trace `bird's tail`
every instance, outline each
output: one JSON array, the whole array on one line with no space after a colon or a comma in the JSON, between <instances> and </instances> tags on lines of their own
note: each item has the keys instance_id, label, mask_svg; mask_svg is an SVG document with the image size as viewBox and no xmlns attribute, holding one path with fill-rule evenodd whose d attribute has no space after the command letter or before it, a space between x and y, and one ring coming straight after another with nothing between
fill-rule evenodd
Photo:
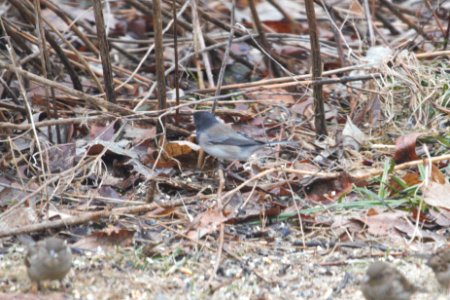
<instances>
[{"instance_id":1,"label":"bird's tail","mask_svg":"<svg viewBox=\"0 0 450 300\"><path fill-rule=\"evenodd\" d=\"M28 248L33 246L36 243L31 236L23 234L19 235L18 234L17 238L24 246Z\"/></svg>"}]
</instances>

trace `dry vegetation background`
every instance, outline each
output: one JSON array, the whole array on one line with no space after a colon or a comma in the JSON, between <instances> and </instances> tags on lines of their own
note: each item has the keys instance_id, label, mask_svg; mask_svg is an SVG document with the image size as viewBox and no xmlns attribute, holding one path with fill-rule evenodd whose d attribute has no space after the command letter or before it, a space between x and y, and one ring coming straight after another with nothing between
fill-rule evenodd
<instances>
[{"instance_id":1,"label":"dry vegetation background","mask_svg":"<svg viewBox=\"0 0 450 300\"><path fill-rule=\"evenodd\" d=\"M358 285L370 261L383 259L397 266L413 283L429 290L415 295L413 299L449 299L439 293L432 271L424 263L424 258L441 246L449 245L450 205L450 130L449 50L450 2L426 0L383 0L314 1L323 75L312 82L310 34L304 1L284 0L184 0L162 1L160 18L156 0L121 0L102 2L108 49L103 45L93 1L49 0L0 0L0 299L363 299ZM248 163L231 166L221 186L214 158L201 159L195 139L192 112L211 108L215 100L217 115L239 131L258 140L287 140L299 142L296 148L263 150ZM29 293L30 284L23 262L25 248L14 237L25 233L37 240L54 234L68 241L74 254L73 268L65 280L65 290L51 285L37 294ZM328 136L317 139L312 88L322 85ZM162 45L154 29L160 19L162 25Z\"/></svg>"}]
</instances>

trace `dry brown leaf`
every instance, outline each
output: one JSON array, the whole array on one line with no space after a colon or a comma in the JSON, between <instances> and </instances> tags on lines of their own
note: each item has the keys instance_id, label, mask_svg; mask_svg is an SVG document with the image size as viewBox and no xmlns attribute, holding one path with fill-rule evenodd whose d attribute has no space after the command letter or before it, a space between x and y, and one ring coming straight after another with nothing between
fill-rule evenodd
<instances>
[{"instance_id":1,"label":"dry brown leaf","mask_svg":"<svg viewBox=\"0 0 450 300\"><path fill-rule=\"evenodd\" d=\"M132 124L128 124L125 126L123 138L133 140L133 144L137 144L140 143L145 140L149 139L153 139L155 138L157 133L156 128L156 126L152 126L149 128L143 128L130 125Z\"/></svg>"},{"instance_id":2,"label":"dry brown leaf","mask_svg":"<svg viewBox=\"0 0 450 300\"><path fill-rule=\"evenodd\" d=\"M445 184L446 182L446 177L441 171L435 164L432 164L431 176L431 180L434 182L440 183L441 184Z\"/></svg>"},{"instance_id":3,"label":"dry brown leaf","mask_svg":"<svg viewBox=\"0 0 450 300\"><path fill-rule=\"evenodd\" d=\"M5 207L20 200L21 199L26 196L26 194L23 190L23 188L19 183L10 181L10 180L5 177L1 176L0 179L0 206L4 206Z\"/></svg>"},{"instance_id":4,"label":"dry brown leaf","mask_svg":"<svg viewBox=\"0 0 450 300\"><path fill-rule=\"evenodd\" d=\"M367 212L367 216L373 216L378 215L378 211L377 210L373 208L369 208Z\"/></svg>"},{"instance_id":5,"label":"dry brown leaf","mask_svg":"<svg viewBox=\"0 0 450 300\"><path fill-rule=\"evenodd\" d=\"M408 187L410 187L421 183L420 177L419 173L416 171L414 172L409 172L402 177L402 179ZM442 184L444 184L446 180L444 175L438 167L434 164L432 164L431 179L431 181L436 182ZM391 189L393 194L400 192L403 188L393 180L390 180L390 185L389 183L390 189Z\"/></svg>"},{"instance_id":6,"label":"dry brown leaf","mask_svg":"<svg viewBox=\"0 0 450 300\"><path fill-rule=\"evenodd\" d=\"M131 245L132 241L135 231L124 228L117 227L117 226L110 225L102 230L93 232L92 234L81 239L72 246L84 249L94 250L100 247L108 247L120 245L123 246L127 246Z\"/></svg>"},{"instance_id":7,"label":"dry brown leaf","mask_svg":"<svg viewBox=\"0 0 450 300\"><path fill-rule=\"evenodd\" d=\"M349 9L351 11L356 15L362 17L364 17L364 10L360 3L358 1L354 0L355 1L352 1L350 6Z\"/></svg>"},{"instance_id":8,"label":"dry brown leaf","mask_svg":"<svg viewBox=\"0 0 450 300\"><path fill-rule=\"evenodd\" d=\"M416 144L417 138L423 134L421 133L411 133L404 136L399 137L396 141L396 150L394 155L394 159L397 164L401 164L402 163L419 159L416 153Z\"/></svg>"},{"instance_id":9,"label":"dry brown leaf","mask_svg":"<svg viewBox=\"0 0 450 300\"><path fill-rule=\"evenodd\" d=\"M280 19L282 20L267 20L263 22L267 27L278 33L291 33L296 34L305 33L305 29L302 27L300 23L296 22L295 21L291 22L290 21L285 19Z\"/></svg>"},{"instance_id":10,"label":"dry brown leaf","mask_svg":"<svg viewBox=\"0 0 450 300\"><path fill-rule=\"evenodd\" d=\"M432 217L433 218L435 223L443 227L450 227L450 210L442 209L437 210L431 209L430 209L429 213Z\"/></svg>"},{"instance_id":11,"label":"dry brown leaf","mask_svg":"<svg viewBox=\"0 0 450 300\"><path fill-rule=\"evenodd\" d=\"M50 203L49 206L48 212L48 216L49 220L62 219L67 219L73 217L70 210L64 209L60 209L56 207L53 203Z\"/></svg>"},{"instance_id":12,"label":"dry brown leaf","mask_svg":"<svg viewBox=\"0 0 450 300\"><path fill-rule=\"evenodd\" d=\"M211 233L215 232L219 228L220 224L224 223L227 219L223 214L221 210L208 209L207 211L198 215L193 222L193 226L192 227L187 234L188 237L194 240L200 240L204 236Z\"/></svg>"},{"instance_id":13,"label":"dry brown leaf","mask_svg":"<svg viewBox=\"0 0 450 300\"><path fill-rule=\"evenodd\" d=\"M99 123L95 123L90 125L89 138L89 140L99 139L103 141L109 141L113 138L115 130L114 129L115 121L107 125L103 125Z\"/></svg>"},{"instance_id":14,"label":"dry brown leaf","mask_svg":"<svg viewBox=\"0 0 450 300\"><path fill-rule=\"evenodd\" d=\"M314 202L323 203L330 203L335 201L344 194L349 193L352 189L352 180L350 176L345 173L341 173L339 177L333 178L318 178L308 185L307 190L307 200Z\"/></svg>"},{"instance_id":15,"label":"dry brown leaf","mask_svg":"<svg viewBox=\"0 0 450 300\"><path fill-rule=\"evenodd\" d=\"M278 89L274 88L274 89L262 91L255 92L251 92L247 93L247 96L251 99L259 100L258 101L258 103L263 103L271 105L277 104L290 105L294 104L296 102L294 96L290 93L285 90L281 89Z\"/></svg>"},{"instance_id":16,"label":"dry brown leaf","mask_svg":"<svg viewBox=\"0 0 450 300\"><path fill-rule=\"evenodd\" d=\"M189 141L174 141L168 143L164 145L163 155L159 156L159 151L150 149L148 150L153 151L150 155L146 155L141 158L142 164L150 164L155 165L159 169L166 168L170 168L179 165L180 162L184 168L188 168L196 166L197 156L197 152L201 149L198 145L193 143Z\"/></svg>"},{"instance_id":17,"label":"dry brown leaf","mask_svg":"<svg viewBox=\"0 0 450 300\"><path fill-rule=\"evenodd\" d=\"M237 0L236 3L236 8L241 9L243 9L249 6L249 1L247 0ZM255 0L255 5L257 5L263 1L261 0Z\"/></svg>"},{"instance_id":18,"label":"dry brown leaf","mask_svg":"<svg viewBox=\"0 0 450 300\"><path fill-rule=\"evenodd\" d=\"M408 213L401 211L397 211L393 212L385 212L370 216L362 217L358 217L352 218L365 223L368 227L368 233L377 236L388 236L392 237L396 235L398 236L400 232L405 234L409 237L415 237L425 239L438 241L442 241L444 239L442 237L430 232L423 230L419 227L415 226L415 223L409 220L408 219Z\"/></svg>"},{"instance_id":19,"label":"dry brown leaf","mask_svg":"<svg viewBox=\"0 0 450 300\"><path fill-rule=\"evenodd\" d=\"M312 97L306 97L290 107L290 110L293 112L306 117L310 116L311 112L311 111L313 108L314 102L314 98ZM308 111L308 112L305 111L309 110Z\"/></svg>"},{"instance_id":20,"label":"dry brown leaf","mask_svg":"<svg viewBox=\"0 0 450 300\"><path fill-rule=\"evenodd\" d=\"M338 236L350 234L357 233L361 232L363 229L363 223L348 216L339 215L335 215L333 219L333 224L332 222L331 228L336 235Z\"/></svg>"},{"instance_id":21,"label":"dry brown leaf","mask_svg":"<svg viewBox=\"0 0 450 300\"><path fill-rule=\"evenodd\" d=\"M279 215L286 207L272 201L267 201L265 198L266 193L260 192L249 192L243 194L239 197L239 201L230 201L230 204L226 208L225 215L229 218L227 221L228 224L233 224L250 221L251 220L259 220L268 217L275 217ZM244 200L247 205L242 206Z\"/></svg>"},{"instance_id":22,"label":"dry brown leaf","mask_svg":"<svg viewBox=\"0 0 450 300\"><path fill-rule=\"evenodd\" d=\"M58 173L67 170L72 167L73 167L76 153L76 147L74 142L69 144L61 144L55 145L49 148L44 151L48 163L48 167L51 173Z\"/></svg>"},{"instance_id":23,"label":"dry brown leaf","mask_svg":"<svg viewBox=\"0 0 450 300\"><path fill-rule=\"evenodd\" d=\"M293 167L297 170L307 171L312 172L320 172L320 168L316 165L311 163L308 161L295 161L293 165ZM291 180L295 180L296 178L299 180L303 179L305 176L298 174L289 174L289 179Z\"/></svg>"},{"instance_id":24,"label":"dry brown leaf","mask_svg":"<svg viewBox=\"0 0 450 300\"><path fill-rule=\"evenodd\" d=\"M174 141L168 143L164 146L165 152L165 154L169 156L170 157L177 157L179 156L188 154L193 151L199 151L200 147L196 144L192 143L188 141Z\"/></svg>"},{"instance_id":25,"label":"dry brown leaf","mask_svg":"<svg viewBox=\"0 0 450 300\"><path fill-rule=\"evenodd\" d=\"M431 181L427 186L422 187L422 191L424 196L424 200L428 205L436 207L443 208L450 210L450 184L448 183L442 184Z\"/></svg>"},{"instance_id":26,"label":"dry brown leaf","mask_svg":"<svg viewBox=\"0 0 450 300\"><path fill-rule=\"evenodd\" d=\"M357 151L359 151L361 147L362 146L367 142L368 138L352 121L348 115L347 117L347 121L344 128L342 132L343 148L347 150L350 149Z\"/></svg>"},{"instance_id":27,"label":"dry brown leaf","mask_svg":"<svg viewBox=\"0 0 450 300\"><path fill-rule=\"evenodd\" d=\"M27 225L34 224L38 222L38 216L33 208L29 207L19 206L21 207L16 208L13 212L8 214L0 219L0 228L4 229L7 228L15 228L22 227Z\"/></svg>"},{"instance_id":28,"label":"dry brown leaf","mask_svg":"<svg viewBox=\"0 0 450 300\"><path fill-rule=\"evenodd\" d=\"M419 172L407 172L402 178L402 179L408 187L421 183L420 177L418 173ZM389 187L391 191L391 194L395 194L403 190L403 188L395 181L391 179L389 183Z\"/></svg>"},{"instance_id":29,"label":"dry brown leaf","mask_svg":"<svg viewBox=\"0 0 450 300\"><path fill-rule=\"evenodd\" d=\"M375 215L367 216L363 218L357 217L353 219L358 220L364 223L368 226L368 232L373 235L378 236L395 235L399 235L395 227L406 222L404 218L407 216L407 213L402 211L398 211L396 212L380 213Z\"/></svg>"},{"instance_id":30,"label":"dry brown leaf","mask_svg":"<svg viewBox=\"0 0 450 300\"><path fill-rule=\"evenodd\" d=\"M406 222L406 219L405 222L400 222L394 226L396 229L404 233L410 238L414 237L419 238L423 240L434 241L441 243L445 241L445 238L433 232L421 229L420 226L416 226L415 223L411 222Z\"/></svg>"}]
</instances>

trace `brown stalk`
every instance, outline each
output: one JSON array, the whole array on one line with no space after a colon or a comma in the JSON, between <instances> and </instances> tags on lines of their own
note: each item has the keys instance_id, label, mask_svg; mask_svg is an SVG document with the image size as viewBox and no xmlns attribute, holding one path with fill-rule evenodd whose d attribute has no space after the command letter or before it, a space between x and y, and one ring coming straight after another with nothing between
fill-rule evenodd
<instances>
[{"instance_id":1,"label":"brown stalk","mask_svg":"<svg viewBox=\"0 0 450 300\"><path fill-rule=\"evenodd\" d=\"M152 10L136 0L124 0L128 3L137 9L141 11L146 14L151 14ZM252 69L255 67L249 61L237 55L230 53L231 57L238 62L246 66L250 69ZM193 30L192 25L180 19L177 22L179 26L187 31L192 32ZM209 37L205 33L205 42L209 45L215 45L220 43L214 39ZM172 13L167 11L163 8L162 13L167 17L171 17ZM198 9L200 16L202 18L205 16L200 8ZM229 31L229 29L226 30Z\"/></svg>"},{"instance_id":2,"label":"brown stalk","mask_svg":"<svg viewBox=\"0 0 450 300\"><path fill-rule=\"evenodd\" d=\"M179 65L178 50L178 21L177 14L176 1L172 0L172 8L173 16L172 14L173 22L173 31L174 53L174 78L175 96L176 104L178 107L180 103L179 82L179 68L178 63ZM176 112L175 119L176 125L179 125L179 109L177 109Z\"/></svg>"},{"instance_id":3,"label":"brown stalk","mask_svg":"<svg viewBox=\"0 0 450 300\"><path fill-rule=\"evenodd\" d=\"M341 67L346 65L346 60L344 54L342 42L342 38L343 34L340 31L336 24L337 19L342 20L338 14L336 14L334 9L325 4L323 0L314 0L315 3L322 7L325 11L328 17L331 24L331 29L333 33L337 47L338 55L341 63Z\"/></svg>"},{"instance_id":4,"label":"brown stalk","mask_svg":"<svg viewBox=\"0 0 450 300\"><path fill-rule=\"evenodd\" d=\"M230 30L228 41L223 58L221 68L219 72L216 89L215 96L219 96L221 92L221 88L223 83L224 75L228 60L231 46L232 44L234 34L235 12L235 0L232 0L231 14L230 21L231 27L231 32ZM211 111L214 114L217 104L217 100L218 99L214 100L213 105Z\"/></svg>"},{"instance_id":5,"label":"brown stalk","mask_svg":"<svg viewBox=\"0 0 450 300\"><path fill-rule=\"evenodd\" d=\"M208 80L209 87L215 87L215 83L213 77L211 69L211 65L209 55L209 53L202 51L206 46L198 12L198 5L197 0L193 0L189 3L191 4L192 20L193 26L194 46L195 52L201 53L202 58L205 72L206 76ZM201 75L203 74L199 74L199 79Z\"/></svg>"},{"instance_id":6,"label":"brown stalk","mask_svg":"<svg viewBox=\"0 0 450 300\"><path fill-rule=\"evenodd\" d=\"M322 67L320 53L320 45L318 37L318 32L317 25L313 0L305 0L305 6L308 20L310 39L311 48L312 66L312 81L320 80L322 75ZM315 129L317 138L327 135L327 131L326 127L323 94L323 89L321 84L313 84L314 109L315 111Z\"/></svg>"},{"instance_id":7,"label":"brown stalk","mask_svg":"<svg viewBox=\"0 0 450 300\"><path fill-rule=\"evenodd\" d=\"M116 103L116 96L114 90L114 86L113 79L112 70L109 52L109 45L107 40L101 0L94 0L94 11L96 23L97 34L99 45L103 71L103 75L107 101L112 103Z\"/></svg>"},{"instance_id":8,"label":"brown stalk","mask_svg":"<svg viewBox=\"0 0 450 300\"><path fill-rule=\"evenodd\" d=\"M213 17L212 15L201 8L199 8L198 11L201 18L207 21L228 32L231 30L229 25L223 22L218 18ZM264 56L266 56L262 47L252 39L248 39L248 40L243 41L261 51ZM249 34L245 31L241 30L236 27L235 32L236 37L244 37ZM277 56L277 61L287 66L287 62L281 56ZM236 58L236 54L235 56L231 51L230 55L232 58L241 63L242 61ZM253 70L254 68L253 66L250 68L248 61L247 63L242 63L246 66ZM275 53L271 53L272 57L276 55Z\"/></svg>"},{"instance_id":9,"label":"brown stalk","mask_svg":"<svg viewBox=\"0 0 450 300\"><path fill-rule=\"evenodd\" d=\"M152 0L153 6L153 21L155 37L155 61L156 65L157 85L158 90L157 94L159 106L159 109L162 110L166 109L167 105L166 100L166 89L165 72L163 50L163 40L162 25L161 4L160 0ZM162 128L160 126L165 126L165 118L160 119L162 123L158 128L159 132L162 132Z\"/></svg>"},{"instance_id":10,"label":"brown stalk","mask_svg":"<svg viewBox=\"0 0 450 300\"><path fill-rule=\"evenodd\" d=\"M449 13L448 20L447 28L444 38L445 42L444 43L443 50L446 50L447 48L450 32L450 15Z\"/></svg>"},{"instance_id":11,"label":"brown stalk","mask_svg":"<svg viewBox=\"0 0 450 300\"><path fill-rule=\"evenodd\" d=\"M372 14L370 13L370 9L368 1L370 0L363 0L364 15L365 15L367 27L367 31L369 36L370 46L371 47L375 45L375 38L372 20Z\"/></svg>"},{"instance_id":12,"label":"brown stalk","mask_svg":"<svg viewBox=\"0 0 450 300\"><path fill-rule=\"evenodd\" d=\"M40 51L40 55L42 71L43 77L49 79L48 72L50 69L48 48L46 43L45 38L43 23L40 4L38 0L34 0L34 4L36 20L36 24L35 26L37 33L38 40L38 44ZM46 109L48 117L52 116L50 109L49 87L45 86L44 91L46 102ZM54 142L52 134L52 130L50 126L48 128L48 137L50 142ZM56 101L54 97L50 100L52 101L55 113L54 117L57 118ZM58 143L62 142L59 130L59 126L57 129L58 135L57 139ZM54 93L51 94L54 95Z\"/></svg>"}]
</instances>

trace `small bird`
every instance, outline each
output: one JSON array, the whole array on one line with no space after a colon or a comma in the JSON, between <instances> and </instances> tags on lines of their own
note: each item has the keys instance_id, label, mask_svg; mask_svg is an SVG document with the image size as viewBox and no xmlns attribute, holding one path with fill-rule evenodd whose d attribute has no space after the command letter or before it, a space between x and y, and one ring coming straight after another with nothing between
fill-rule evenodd
<instances>
[{"instance_id":1,"label":"small bird","mask_svg":"<svg viewBox=\"0 0 450 300\"><path fill-rule=\"evenodd\" d=\"M365 279L362 285L361 289L364 296L367 300L409 300L417 288L412 284L394 267L384 262L376 261L371 264L367 269Z\"/></svg>"},{"instance_id":2,"label":"small bird","mask_svg":"<svg viewBox=\"0 0 450 300\"><path fill-rule=\"evenodd\" d=\"M40 282L46 280L57 280L61 281L70 270L72 261L72 256L70 248L67 245L65 241L54 237L50 237L37 242L32 241L30 242L25 242L28 249L25 259L25 263L28 275L32 282L36 282L40 288Z\"/></svg>"},{"instance_id":3,"label":"small bird","mask_svg":"<svg viewBox=\"0 0 450 300\"><path fill-rule=\"evenodd\" d=\"M214 115L206 111L194 112L194 119L196 130L197 141L202 149L208 154L221 160L236 161L234 160L247 161L252 154L258 150L267 146L282 145L295 145L295 142L287 141L265 142L254 140L242 134L235 131L230 127L218 121Z\"/></svg>"},{"instance_id":4,"label":"small bird","mask_svg":"<svg viewBox=\"0 0 450 300\"><path fill-rule=\"evenodd\" d=\"M450 249L447 245L446 247L440 249L427 261L427 265L434 271L436 278L442 288L448 292L450 292Z\"/></svg>"}]
</instances>

